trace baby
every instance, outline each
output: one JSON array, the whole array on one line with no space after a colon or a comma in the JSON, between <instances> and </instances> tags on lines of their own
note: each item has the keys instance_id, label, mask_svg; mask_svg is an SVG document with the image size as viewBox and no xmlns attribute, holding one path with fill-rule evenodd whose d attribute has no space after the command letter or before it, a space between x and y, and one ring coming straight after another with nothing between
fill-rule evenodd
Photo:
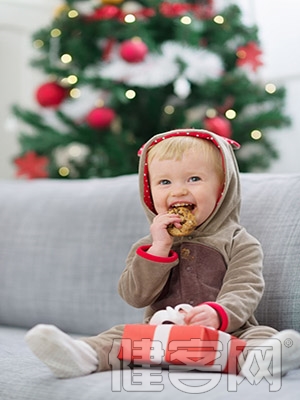
<instances>
[{"instance_id":1,"label":"baby","mask_svg":"<svg viewBox=\"0 0 300 400\"><path fill-rule=\"evenodd\" d=\"M264 283L262 273L263 257L260 243L246 231L239 221L241 196L240 191L239 173L233 149L238 147L237 143L204 130L180 129L157 135L150 139L140 151L139 177L141 200L150 224L150 234L133 245L127 258L126 267L119 280L119 293L126 302L135 307L146 307L144 323L160 323L164 321L191 326L200 325L226 332L246 341L245 356L250 348L271 344L270 339L283 343L287 339L292 340L293 347L281 346L281 365L273 365L273 374L284 374L291 369L300 367L300 334L293 330L276 331L273 327L259 325L254 315L263 293ZM124 325L116 326L96 336L75 340L52 325L38 325L27 333L26 338L29 347L52 371L58 378L69 378L115 368L120 364L118 358ZM186 207L191 211L196 222L196 228L186 236L173 237L169 232L170 226L182 229L181 215L169 211L177 207ZM246 375L249 370L246 358L240 357L241 374ZM258 373L264 374L263 367ZM184 312L179 314L180 306Z\"/></svg>"}]
</instances>

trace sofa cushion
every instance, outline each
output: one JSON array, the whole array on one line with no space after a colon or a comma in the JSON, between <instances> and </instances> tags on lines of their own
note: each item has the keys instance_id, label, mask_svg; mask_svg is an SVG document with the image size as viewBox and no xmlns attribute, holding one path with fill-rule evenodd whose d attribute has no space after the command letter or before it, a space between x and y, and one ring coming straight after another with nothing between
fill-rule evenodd
<instances>
[{"instance_id":1,"label":"sofa cushion","mask_svg":"<svg viewBox=\"0 0 300 400\"><path fill-rule=\"evenodd\" d=\"M271 375L266 379L249 381L233 375L197 371L183 372L174 369L170 371L152 367L151 369L126 369L122 371L109 371L92 374L73 379L56 379L45 365L37 359L24 342L25 330L13 328L0 327L0 360L1 364L0 385L0 400L7 400L111 400L165 400L178 399L183 400L200 399L215 399L230 400L235 399L251 400L255 399L274 400L295 400L299 398L299 391L300 369L291 371L282 379L273 379Z\"/></svg>"},{"instance_id":2,"label":"sofa cushion","mask_svg":"<svg viewBox=\"0 0 300 400\"><path fill-rule=\"evenodd\" d=\"M132 243L148 231L148 225L139 201L138 192L137 176L130 175L117 178L97 179L82 181L43 180L27 181L1 181L0 186L0 324L29 328L37 323L52 323L69 332L94 334L121 322L141 322L143 311L133 309L120 298L117 292L117 283L125 264L126 256Z\"/></svg>"}]
</instances>

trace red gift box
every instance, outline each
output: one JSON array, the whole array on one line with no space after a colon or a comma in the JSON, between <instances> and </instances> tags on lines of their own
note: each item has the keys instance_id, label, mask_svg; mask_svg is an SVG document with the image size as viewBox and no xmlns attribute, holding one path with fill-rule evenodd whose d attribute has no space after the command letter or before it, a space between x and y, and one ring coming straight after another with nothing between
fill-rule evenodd
<instances>
[{"instance_id":1,"label":"red gift box","mask_svg":"<svg viewBox=\"0 0 300 400\"><path fill-rule=\"evenodd\" d=\"M203 326L194 326L165 324L161 325L133 324L127 324L124 329L118 358L136 365L148 365L173 366L180 369L196 369L200 371L231 373L237 374L237 359L239 355L244 349L246 342L227 333Z\"/></svg>"}]
</instances>

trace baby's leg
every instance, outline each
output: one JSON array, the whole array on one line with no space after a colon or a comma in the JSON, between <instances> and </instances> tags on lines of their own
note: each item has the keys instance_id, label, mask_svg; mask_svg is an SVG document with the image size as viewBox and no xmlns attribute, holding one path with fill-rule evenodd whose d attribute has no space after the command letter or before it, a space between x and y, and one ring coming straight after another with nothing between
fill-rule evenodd
<instances>
[{"instance_id":1,"label":"baby's leg","mask_svg":"<svg viewBox=\"0 0 300 400\"><path fill-rule=\"evenodd\" d=\"M98 361L97 372L109 370L113 370L120 369L125 367L122 363L118 358L122 338L125 325L117 325L106 331L101 333L98 336L82 338L83 341L93 348L96 353L98 357Z\"/></svg>"},{"instance_id":2,"label":"baby's leg","mask_svg":"<svg viewBox=\"0 0 300 400\"><path fill-rule=\"evenodd\" d=\"M245 357L245 352L240 356L239 361L241 368L241 374L247 377L247 375L253 373L250 372L252 363L254 362L254 351L260 361L260 365L258 365L258 370L255 374L255 378L257 379L265 377L271 374L275 376L285 375L290 370L295 369L300 367L300 333L294 330L285 330L278 332L269 327L261 326L259 326L251 329L246 334L239 336L247 341L246 351L248 351L247 357ZM264 352L268 348L271 356L269 359ZM269 365L272 360L272 366ZM265 357L265 363L263 360Z\"/></svg>"},{"instance_id":3,"label":"baby's leg","mask_svg":"<svg viewBox=\"0 0 300 400\"><path fill-rule=\"evenodd\" d=\"M47 365L56 377L63 378L70 378L90 374L96 371L111 369L108 360L108 354L112 348L113 342L120 343L123 331L122 328L118 329L112 328L112 335L109 334L110 330L95 337L77 340L66 334L53 325L44 325L40 324L31 329L26 335L25 339L32 352L42 361ZM115 365L119 360L117 359L118 349L115 349L116 354L115 359ZM115 338L120 340L114 341Z\"/></svg>"}]
</instances>

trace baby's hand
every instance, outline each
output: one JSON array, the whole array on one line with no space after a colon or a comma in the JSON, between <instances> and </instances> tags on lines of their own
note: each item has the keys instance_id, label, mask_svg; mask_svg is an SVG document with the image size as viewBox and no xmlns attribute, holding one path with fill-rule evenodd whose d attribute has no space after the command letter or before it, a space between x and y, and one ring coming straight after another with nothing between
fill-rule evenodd
<instances>
[{"instance_id":1,"label":"baby's hand","mask_svg":"<svg viewBox=\"0 0 300 400\"><path fill-rule=\"evenodd\" d=\"M177 227L181 227L181 219L179 215L165 213L161 213L154 218L152 223L150 227L150 231L153 239L152 246L148 249L148 253L159 256L166 257L169 255L169 252L173 243L173 237L168 233L167 228L170 224L175 224L173 225Z\"/></svg>"},{"instance_id":2,"label":"baby's hand","mask_svg":"<svg viewBox=\"0 0 300 400\"><path fill-rule=\"evenodd\" d=\"M211 307L208 305L204 304L195 307L185 315L184 320L184 322L188 325L202 325L207 327L211 327L217 330L220 326L220 319L218 314L216 310L215 310Z\"/></svg>"}]
</instances>

